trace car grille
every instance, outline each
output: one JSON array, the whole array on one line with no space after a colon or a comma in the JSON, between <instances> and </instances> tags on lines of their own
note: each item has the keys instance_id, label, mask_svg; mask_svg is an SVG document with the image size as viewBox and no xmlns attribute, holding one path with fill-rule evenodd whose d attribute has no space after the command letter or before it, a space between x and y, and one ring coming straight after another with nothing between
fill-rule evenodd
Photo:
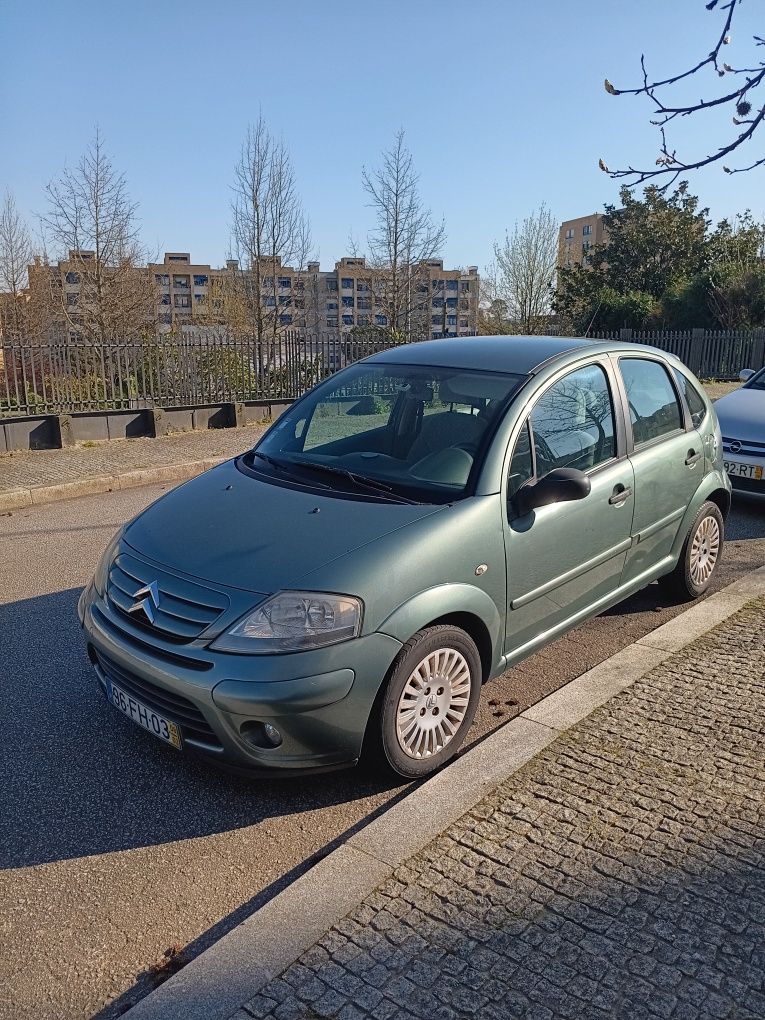
<instances>
[{"instance_id":1,"label":"car grille","mask_svg":"<svg viewBox=\"0 0 765 1020\"><path fill-rule=\"evenodd\" d=\"M747 456L765 456L765 442L759 442L751 440L738 440L724 436L722 440L724 452L734 456L738 455ZM741 446L734 451L730 448L732 443L739 443Z\"/></svg>"},{"instance_id":2,"label":"car grille","mask_svg":"<svg viewBox=\"0 0 765 1020\"><path fill-rule=\"evenodd\" d=\"M217 749L222 747L218 738L201 711L189 700L169 690L160 687L123 669L97 649L95 653L99 665L105 677L129 694L159 714L168 717L180 725L184 739L189 739Z\"/></svg>"},{"instance_id":3,"label":"car grille","mask_svg":"<svg viewBox=\"0 0 765 1020\"><path fill-rule=\"evenodd\" d=\"M110 566L107 592L110 602L131 623L178 643L186 643L194 640L216 621L229 604L225 594L157 569L125 553L120 553ZM137 593L152 583L156 583L157 601L143 595L137 598ZM143 610L131 611L141 599L146 599L154 620L149 619Z\"/></svg>"}]
</instances>

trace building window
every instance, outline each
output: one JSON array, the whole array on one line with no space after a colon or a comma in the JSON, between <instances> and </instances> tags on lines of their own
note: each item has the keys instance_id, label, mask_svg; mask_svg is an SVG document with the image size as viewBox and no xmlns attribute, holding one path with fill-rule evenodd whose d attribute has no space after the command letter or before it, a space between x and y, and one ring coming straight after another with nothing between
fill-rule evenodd
<instances>
[{"instance_id":1,"label":"building window","mask_svg":"<svg viewBox=\"0 0 765 1020\"><path fill-rule=\"evenodd\" d=\"M357 319L357 325L366 327L370 325L370 315L359 315Z\"/></svg>"},{"instance_id":2,"label":"building window","mask_svg":"<svg viewBox=\"0 0 765 1020\"><path fill-rule=\"evenodd\" d=\"M457 297L450 297L446 299L446 306L449 308L457 308Z\"/></svg>"},{"instance_id":3,"label":"building window","mask_svg":"<svg viewBox=\"0 0 765 1020\"><path fill-rule=\"evenodd\" d=\"M168 312L163 312L158 317L158 321L162 324L170 324L172 321L172 314Z\"/></svg>"},{"instance_id":4,"label":"building window","mask_svg":"<svg viewBox=\"0 0 765 1020\"><path fill-rule=\"evenodd\" d=\"M354 300L353 296L342 296L342 303L343 307L348 307L353 308L354 304Z\"/></svg>"},{"instance_id":5,"label":"building window","mask_svg":"<svg viewBox=\"0 0 765 1020\"><path fill-rule=\"evenodd\" d=\"M195 274L193 278L195 286L208 286L208 276L205 274Z\"/></svg>"},{"instance_id":6,"label":"building window","mask_svg":"<svg viewBox=\"0 0 765 1020\"><path fill-rule=\"evenodd\" d=\"M456 291L458 288L458 280L446 280L446 289L452 291Z\"/></svg>"},{"instance_id":7,"label":"building window","mask_svg":"<svg viewBox=\"0 0 765 1020\"><path fill-rule=\"evenodd\" d=\"M274 276L266 276L262 278L261 286L264 288L273 288L274 284Z\"/></svg>"},{"instance_id":8,"label":"building window","mask_svg":"<svg viewBox=\"0 0 765 1020\"><path fill-rule=\"evenodd\" d=\"M573 228L568 228L565 233L565 240L569 240L573 239L574 233L574 232Z\"/></svg>"},{"instance_id":9,"label":"building window","mask_svg":"<svg viewBox=\"0 0 765 1020\"><path fill-rule=\"evenodd\" d=\"M589 251L590 247L590 242L588 241L583 241L582 244L582 253L585 254Z\"/></svg>"},{"instance_id":10,"label":"building window","mask_svg":"<svg viewBox=\"0 0 765 1020\"><path fill-rule=\"evenodd\" d=\"M163 294L160 298L160 305L171 305L171 299L169 294Z\"/></svg>"},{"instance_id":11,"label":"building window","mask_svg":"<svg viewBox=\"0 0 765 1020\"><path fill-rule=\"evenodd\" d=\"M387 326L388 322L387 315L383 314L377 314L375 317L375 323L380 326Z\"/></svg>"},{"instance_id":12,"label":"building window","mask_svg":"<svg viewBox=\"0 0 765 1020\"><path fill-rule=\"evenodd\" d=\"M461 329L462 328L469 328L469 322L467 318L460 318L459 324Z\"/></svg>"},{"instance_id":13,"label":"building window","mask_svg":"<svg viewBox=\"0 0 765 1020\"><path fill-rule=\"evenodd\" d=\"M181 308L186 309L190 307L190 295L174 295L174 304L176 308Z\"/></svg>"},{"instance_id":14,"label":"building window","mask_svg":"<svg viewBox=\"0 0 765 1020\"><path fill-rule=\"evenodd\" d=\"M285 325L290 325L292 322L292 315L287 313L283 314L280 314L279 319L280 324Z\"/></svg>"},{"instance_id":15,"label":"building window","mask_svg":"<svg viewBox=\"0 0 765 1020\"><path fill-rule=\"evenodd\" d=\"M292 304L292 300L291 296L287 295L280 295L279 298L279 304L282 306L289 306Z\"/></svg>"},{"instance_id":16,"label":"building window","mask_svg":"<svg viewBox=\"0 0 765 1020\"><path fill-rule=\"evenodd\" d=\"M155 274L155 281L158 286L169 286L169 274ZM67 282L70 282L68 278L67 276Z\"/></svg>"},{"instance_id":17,"label":"building window","mask_svg":"<svg viewBox=\"0 0 765 1020\"><path fill-rule=\"evenodd\" d=\"M456 326L457 322L457 315L447 315L447 324L450 326Z\"/></svg>"},{"instance_id":18,"label":"building window","mask_svg":"<svg viewBox=\"0 0 765 1020\"><path fill-rule=\"evenodd\" d=\"M353 325L354 321L354 318L352 314L344 314L342 317L342 321L344 325Z\"/></svg>"},{"instance_id":19,"label":"building window","mask_svg":"<svg viewBox=\"0 0 765 1020\"><path fill-rule=\"evenodd\" d=\"M337 328L338 324L338 320L337 316L327 316L326 321L327 327L333 328Z\"/></svg>"},{"instance_id":20,"label":"building window","mask_svg":"<svg viewBox=\"0 0 765 1020\"><path fill-rule=\"evenodd\" d=\"M433 330L435 331L432 331L432 338L435 339L439 339L443 338L443 333L437 330Z\"/></svg>"},{"instance_id":21,"label":"building window","mask_svg":"<svg viewBox=\"0 0 765 1020\"><path fill-rule=\"evenodd\" d=\"M353 289L354 282L352 278L342 278L341 283L343 289Z\"/></svg>"},{"instance_id":22,"label":"building window","mask_svg":"<svg viewBox=\"0 0 765 1020\"><path fill-rule=\"evenodd\" d=\"M432 301L432 308L444 308L444 298L440 297L435 297Z\"/></svg>"},{"instance_id":23,"label":"building window","mask_svg":"<svg viewBox=\"0 0 765 1020\"><path fill-rule=\"evenodd\" d=\"M357 305L358 309L363 310L371 310L372 304L371 298L367 297L360 297L357 301Z\"/></svg>"},{"instance_id":24,"label":"building window","mask_svg":"<svg viewBox=\"0 0 765 1020\"><path fill-rule=\"evenodd\" d=\"M173 276L173 285L175 289L190 289L190 281L188 276Z\"/></svg>"},{"instance_id":25,"label":"building window","mask_svg":"<svg viewBox=\"0 0 765 1020\"><path fill-rule=\"evenodd\" d=\"M194 302L198 303L206 301L206 296L204 293L194 292Z\"/></svg>"},{"instance_id":26,"label":"building window","mask_svg":"<svg viewBox=\"0 0 765 1020\"><path fill-rule=\"evenodd\" d=\"M290 277L282 276L278 278L278 286L283 289L291 288L292 282Z\"/></svg>"},{"instance_id":27,"label":"building window","mask_svg":"<svg viewBox=\"0 0 765 1020\"><path fill-rule=\"evenodd\" d=\"M78 273L74 272L67 272L65 278L66 284L78 284L80 281L80 277Z\"/></svg>"},{"instance_id":28,"label":"building window","mask_svg":"<svg viewBox=\"0 0 765 1020\"><path fill-rule=\"evenodd\" d=\"M434 279L432 282L432 288L434 291L439 290L444 290L444 279Z\"/></svg>"},{"instance_id":29,"label":"building window","mask_svg":"<svg viewBox=\"0 0 765 1020\"><path fill-rule=\"evenodd\" d=\"M370 290L369 283L362 281L357 281L357 291L360 293L368 293Z\"/></svg>"},{"instance_id":30,"label":"building window","mask_svg":"<svg viewBox=\"0 0 765 1020\"><path fill-rule=\"evenodd\" d=\"M588 224L584 225L582 230L583 236L588 236L592 234L592 226Z\"/></svg>"},{"instance_id":31,"label":"building window","mask_svg":"<svg viewBox=\"0 0 765 1020\"><path fill-rule=\"evenodd\" d=\"M441 324L441 317L437 315L433 315L431 319L431 321L432 325L436 325L437 326Z\"/></svg>"},{"instance_id":32,"label":"building window","mask_svg":"<svg viewBox=\"0 0 765 1020\"><path fill-rule=\"evenodd\" d=\"M188 263L188 256L183 254L177 255L170 255L166 261L173 262L177 262Z\"/></svg>"},{"instance_id":33,"label":"building window","mask_svg":"<svg viewBox=\"0 0 765 1020\"><path fill-rule=\"evenodd\" d=\"M329 312L337 312L338 308L338 301L328 301L326 305L326 310Z\"/></svg>"},{"instance_id":34,"label":"building window","mask_svg":"<svg viewBox=\"0 0 765 1020\"><path fill-rule=\"evenodd\" d=\"M326 282L326 290L329 292L337 292L338 288L337 279L327 279Z\"/></svg>"},{"instance_id":35,"label":"building window","mask_svg":"<svg viewBox=\"0 0 765 1020\"><path fill-rule=\"evenodd\" d=\"M66 295L67 301L67 306L76 306L79 299L77 293L69 293Z\"/></svg>"},{"instance_id":36,"label":"building window","mask_svg":"<svg viewBox=\"0 0 765 1020\"><path fill-rule=\"evenodd\" d=\"M272 295L266 295L263 299L263 303L265 307L276 307L276 298Z\"/></svg>"},{"instance_id":37,"label":"building window","mask_svg":"<svg viewBox=\"0 0 765 1020\"><path fill-rule=\"evenodd\" d=\"M468 293L470 290L470 281L460 281L460 293Z\"/></svg>"}]
</instances>

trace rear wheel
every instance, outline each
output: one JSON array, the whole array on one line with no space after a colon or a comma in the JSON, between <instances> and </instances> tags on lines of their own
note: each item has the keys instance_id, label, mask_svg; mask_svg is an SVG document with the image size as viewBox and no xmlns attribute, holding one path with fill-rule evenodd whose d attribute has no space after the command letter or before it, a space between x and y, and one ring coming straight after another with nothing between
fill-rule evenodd
<instances>
[{"instance_id":1,"label":"rear wheel","mask_svg":"<svg viewBox=\"0 0 765 1020\"><path fill-rule=\"evenodd\" d=\"M480 695L482 676L480 657L472 639L460 629L445 625L437 625L418 632L402 649L394 662L380 700L377 713L370 724L374 728L371 752L376 761L404 778L421 778L439 769L456 754L471 725Z\"/></svg>"},{"instance_id":2,"label":"rear wheel","mask_svg":"<svg viewBox=\"0 0 765 1020\"><path fill-rule=\"evenodd\" d=\"M677 565L673 571L661 579L664 587L672 594L682 600L692 600L703 594L709 587L720 559L724 543L724 521L719 508L714 502L705 502L699 510L690 528Z\"/></svg>"}]
</instances>

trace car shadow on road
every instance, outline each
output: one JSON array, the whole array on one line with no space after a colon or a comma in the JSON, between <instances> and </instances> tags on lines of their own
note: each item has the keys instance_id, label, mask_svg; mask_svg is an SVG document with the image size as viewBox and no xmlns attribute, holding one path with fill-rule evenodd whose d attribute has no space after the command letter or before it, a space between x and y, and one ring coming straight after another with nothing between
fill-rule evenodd
<instances>
[{"instance_id":1,"label":"car shadow on road","mask_svg":"<svg viewBox=\"0 0 765 1020\"><path fill-rule=\"evenodd\" d=\"M249 780L215 770L204 762L167 748L112 711L104 700L87 657L76 616L77 588L0 606L0 657L3 685L3 819L0 823L0 869L20 868L87 856L156 845L250 826L268 818L319 809L387 792L394 797L400 784L354 770L311 777Z\"/></svg>"}]
</instances>

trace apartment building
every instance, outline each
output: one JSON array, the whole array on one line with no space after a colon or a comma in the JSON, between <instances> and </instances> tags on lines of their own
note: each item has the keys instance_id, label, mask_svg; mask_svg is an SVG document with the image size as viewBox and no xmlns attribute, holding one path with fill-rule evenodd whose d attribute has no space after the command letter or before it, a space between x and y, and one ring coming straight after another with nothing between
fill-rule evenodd
<instances>
[{"instance_id":1,"label":"apartment building","mask_svg":"<svg viewBox=\"0 0 765 1020\"><path fill-rule=\"evenodd\" d=\"M606 234L603 215L599 213L594 213L590 215L564 221L561 225L559 232L558 263L559 268L569 268L586 262L590 249L600 244L605 240Z\"/></svg>"},{"instance_id":2,"label":"apartment building","mask_svg":"<svg viewBox=\"0 0 765 1020\"><path fill-rule=\"evenodd\" d=\"M337 330L344 335L361 327L389 327L385 273L369 266L363 257L344 256L329 270L322 270L318 262L310 262L303 270L283 265L279 258L260 259L259 272L240 269L238 261L230 258L222 268L192 261L190 252L165 252L163 261L135 271L143 275L151 302L156 302L155 317L160 333L202 327L250 319L255 287L259 289L262 318L279 332L293 330L314 333ZM479 277L477 267L471 266L465 270L444 268L442 259L419 263L409 282L404 321L397 324L413 338L471 335L477 331ZM93 252L71 252L68 259L52 265L37 258L29 270L31 296L47 294L54 310L54 329L56 336L74 338L77 331L77 312L88 299L83 289L83 268L93 256Z\"/></svg>"}]
</instances>

